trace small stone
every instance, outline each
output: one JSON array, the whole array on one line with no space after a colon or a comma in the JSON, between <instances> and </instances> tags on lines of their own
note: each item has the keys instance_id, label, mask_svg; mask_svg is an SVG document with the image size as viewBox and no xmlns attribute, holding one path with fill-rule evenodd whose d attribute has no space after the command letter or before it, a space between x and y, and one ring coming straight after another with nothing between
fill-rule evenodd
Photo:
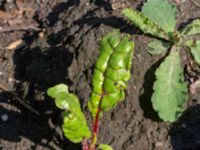
<instances>
[{"instance_id":1,"label":"small stone","mask_svg":"<svg viewBox=\"0 0 200 150\"><path fill-rule=\"evenodd\" d=\"M13 78L9 78L8 81L10 83L11 83L15 80Z\"/></svg>"},{"instance_id":2,"label":"small stone","mask_svg":"<svg viewBox=\"0 0 200 150\"><path fill-rule=\"evenodd\" d=\"M48 110L44 113L49 115L53 113L53 111L52 110Z\"/></svg>"},{"instance_id":3,"label":"small stone","mask_svg":"<svg viewBox=\"0 0 200 150\"><path fill-rule=\"evenodd\" d=\"M8 115L7 114L3 114L2 116L1 114L1 120L4 122L8 121Z\"/></svg>"},{"instance_id":4,"label":"small stone","mask_svg":"<svg viewBox=\"0 0 200 150\"><path fill-rule=\"evenodd\" d=\"M47 139L43 139L41 141L43 144L47 144L48 143Z\"/></svg>"},{"instance_id":5,"label":"small stone","mask_svg":"<svg viewBox=\"0 0 200 150\"><path fill-rule=\"evenodd\" d=\"M161 142L156 142L155 145L155 147L159 147L163 146L163 143Z\"/></svg>"},{"instance_id":6,"label":"small stone","mask_svg":"<svg viewBox=\"0 0 200 150\"><path fill-rule=\"evenodd\" d=\"M43 39L44 37L44 32L40 32L39 35L39 37Z\"/></svg>"},{"instance_id":7,"label":"small stone","mask_svg":"<svg viewBox=\"0 0 200 150\"><path fill-rule=\"evenodd\" d=\"M7 3L9 3L13 2L13 0L6 0Z\"/></svg>"},{"instance_id":8,"label":"small stone","mask_svg":"<svg viewBox=\"0 0 200 150\"><path fill-rule=\"evenodd\" d=\"M187 1L185 0L181 0L181 3L185 3Z\"/></svg>"},{"instance_id":9,"label":"small stone","mask_svg":"<svg viewBox=\"0 0 200 150\"><path fill-rule=\"evenodd\" d=\"M186 123L182 123L181 126L182 128L186 128L187 127Z\"/></svg>"}]
</instances>

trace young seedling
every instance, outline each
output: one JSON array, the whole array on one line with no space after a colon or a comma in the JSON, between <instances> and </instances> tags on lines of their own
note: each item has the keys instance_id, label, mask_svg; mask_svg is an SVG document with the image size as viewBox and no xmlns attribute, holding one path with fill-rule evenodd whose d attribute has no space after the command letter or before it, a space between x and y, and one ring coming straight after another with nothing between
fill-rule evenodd
<instances>
[{"instance_id":1,"label":"young seedling","mask_svg":"<svg viewBox=\"0 0 200 150\"><path fill-rule=\"evenodd\" d=\"M120 101L124 100L125 96L124 90L126 89L128 81L130 77L130 72L133 52L134 50L134 43L129 40L129 36L122 36L118 30L114 30L114 31L107 34L103 37L100 43L100 54L97 60L94 71L92 82L93 89L91 95L91 97L88 103L88 107L93 117L92 132L87 125L85 117L81 109L79 101L77 96L68 92L68 88L65 84L60 84L50 88L47 90L48 95L55 99L55 103L57 107L64 110L63 115L63 123L62 128L65 136L70 140L75 143L82 142L82 150L96 150L96 144L97 140L99 119L102 115L102 113L110 110L116 106ZM111 146L104 144L100 144L97 149L104 150L112 150Z\"/></svg>"},{"instance_id":2,"label":"young seedling","mask_svg":"<svg viewBox=\"0 0 200 150\"><path fill-rule=\"evenodd\" d=\"M192 36L200 33L200 19L195 20L190 24L180 31L175 31L176 22L176 18L175 20L177 10L175 6L166 0L148 0L144 5L141 12L128 8L124 9L123 12L124 16L129 19L132 23L142 31L147 34L149 34L155 38L155 39L148 44L149 49L149 53L153 54L157 54L166 53L168 49L169 52L165 59L157 69L155 73L156 77L156 80L153 87L154 92L151 99L152 101L153 107L158 113L160 118L166 121L173 122L179 117L183 110L183 104L186 98L188 89L187 90L187 85L184 79L183 67L181 63L181 58L179 53L183 47L187 47L194 59L196 63L200 64L200 40L197 40Z\"/></svg>"}]
</instances>

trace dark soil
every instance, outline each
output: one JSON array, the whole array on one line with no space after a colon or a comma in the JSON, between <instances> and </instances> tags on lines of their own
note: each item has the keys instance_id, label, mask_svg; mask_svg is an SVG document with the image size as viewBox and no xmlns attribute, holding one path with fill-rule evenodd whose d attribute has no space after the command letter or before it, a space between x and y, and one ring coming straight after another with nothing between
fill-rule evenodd
<instances>
[{"instance_id":1,"label":"dark soil","mask_svg":"<svg viewBox=\"0 0 200 150\"><path fill-rule=\"evenodd\" d=\"M141 34L141 32L127 23L122 17L121 12L122 6L138 8L141 9L142 0L118 0L114 2L114 0L46 0L18 0L17 3L4 1L1 1L1 6L2 12L7 12L7 15L13 11L17 11L17 19L21 20L21 24L16 24L16 17L0 18L0 23L6 31L0 31L0 82L5 88L0 90L0 116L9 116L7 121L0 120L0 149L5 150L28 150L32 149L41 150L81 150L80 144L74 144L65 139L60 128L62 121L60 115L60 111L55 106L53 100L46 95L46 91L49 87L58 83L65 83L70 86L70 91L78 95L81 101L84 111L89 119L91 116L86 108L86 104L89 98L91 89L91 81L94 64L99 52L98 47L99 39L106 33L114 28L118 28L123 33L130 33L136 44L135 53L133 60L132 71L132 76L126 94L126 100L121 103L112 111L104 114L101 124L98 143L106 143L111 145L116 150L200 150L200 96L198 93L189 95L185 107L185 111L178 121L172 124L162 122L158 119L157 115L152 109L150 100L152 92L152 85L155 80L154 71L162 61L164 56L152 56L147 53L147 44L149 38ZM193 19L200 18L200 7L194 4L200 2L197 0L180 1L178 4L179 12L177 16L178 24L177 28L181 28ZM25 100L29 105L38 111L40 115L36 114L19 103L15 94L20 95L21 99ZM22 40L21 44L13 49L5 49L8 45L17 40ZM6 28L4 20L9 19L13 21L10 28ZM18 13L22 9L26 9L24 14Z\"/></svg>"}]
</instances>

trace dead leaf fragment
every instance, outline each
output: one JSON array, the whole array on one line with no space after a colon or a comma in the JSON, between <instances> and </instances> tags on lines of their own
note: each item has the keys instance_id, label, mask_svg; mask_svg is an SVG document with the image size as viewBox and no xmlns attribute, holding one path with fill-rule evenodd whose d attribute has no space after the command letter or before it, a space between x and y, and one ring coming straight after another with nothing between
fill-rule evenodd
<instances>
[{"instance_id":1,"label":"dead leaf fragment","mask_svg":"<svg viewBox=\"0 0 200 150\"><path fill-rule=\"evenodd\" d=\"M19 39L15 41L10 43L9 45L5 47L5 49L12 50L13 50L20 46L23 42L23 40L21 39Z\"/></svg>"},{"instance_id":2,"label":"dead leaf fragment","mask_svg":"<svg viewBox=\"0 0 200 150\"><path fill-rule=\"evenodd\" d=\"M189 87L190 93L195 94L198 88L200 88L200 78L198 79L192 83L191 83Z\"/></svg>"}]
</instances>

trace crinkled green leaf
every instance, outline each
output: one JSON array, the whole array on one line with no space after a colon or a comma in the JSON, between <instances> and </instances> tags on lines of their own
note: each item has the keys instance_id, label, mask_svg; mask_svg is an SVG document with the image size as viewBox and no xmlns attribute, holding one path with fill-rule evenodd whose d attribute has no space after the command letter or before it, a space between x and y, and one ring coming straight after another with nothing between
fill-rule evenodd
<instances>
[{"instance_id":1,"label":"crinkled green leaf","mask_svg":"<svg viewBox=\"0 0 200 150\"><path fill-rule=\"evenodd\" d=\"M58 108L65 110L69 110L73 112L81 111L80 106L79 100L78 99L75 95L64 92L62 92L58 94L57 95L55 98L55 103Z\"/></svg>"},{"instance_id":2,"label":"crinkled green leaf","mask_svg":"<svg viewBox=\"0 0 200 150\"><path fill-rule=\"evenodd\" d=\"M75 143L81 142L84 138L90 138L91 134L91 133L87 125L85 117L82 111L81 112L80 104L78 99L75 95L68 93L68 89L66 85L62 84L60 84L53 87L49 88L47 94L53 98L55 99L55 103L58 108L65 110L65 111L63 114L63 123L62 128L65 136L71 141Z\"/></svg>"},{"instance_id":3,"label":"crinkled green leaf","mask_svg":"<svg viewBox=\"0 0 200 150\"><path fill-rule=\"evenodd\" d=\"M91 132L88 127L86 121L84 114L82 112L77 113L73 113L65 112L63 115L63 120L62 129L64 133L65 136L71 141L75 143L77 143L81 142L84 138L89 139L91 136Z\"/></svg>"},{"instance_id":4,"label":"crinkled green leaf","mask_svg":"<svg viewBox=\"0 0 200 150\"><path fill-rule=\"evenodd\" d=\"M123 10L123 12L124 16L128 18L134 25L140 29L145 33L151 34L151 35L159 37L164 39L169 40L169 37L167 33L160 27L154 22L152 21L140 12L134 10L129 8L127 8Z\"/></svg>"},{"instance_id":5,"label":"crinkled green leaf","mask_svg":"<svg viewBox=\"0 0 200 150\"><path fill-rule=\"evenodd\" d=\"M134 43L129 40L129 36L122 37L119 31L118 30L114 30L114 31L107 34L103 37L100 43L100 54L96 62L94 71L93 75L92 84L93 88L92 92L91 97L88 103L89 110L90 110L93 116L95 116L97 112L97 111L100 107L103 111L107 111L115 107L118 102L124 100L125 96L124 90L126 89L127 83L130 77L130 71L132 59L132 57L134 49Z\"/></svg>"},{"instance_id":6,"label":"crinkled green leaf","mask_svg":"<svg viewBox=\"0 0 200 150\"><path fill-rule=\"evenodd\" d=\"M144 5L142 9L142 13L147 16L150 20L154 21L154 22L168 33L170 33L174 32L176 24L176 11L177 11L175 6L171 3L170 3L166 0L148 0Z\"/></svg>"},{"instance_id":7,"label":"crinkled green leaf","mask_svg":"<svg viewBox=\"0 0 200 150\"><path fill-rule=\"evenodd\" d=\"M190 24L185 27L181 32L182 35L187 36L198 34L200 33L200 19L196 19L198 20L195 20Z\"/></svg>"},{"instance_id":8,"label":"crinkled green leaf","mask_svg":"<svg viewBox=\"0 0 200 150\"><path fill-rule=\"evenodd\" d=\"M149 49L148 52L151 54L160 54L166 52L171 45L170 43L159 40L155 40L151 41L148 45Z\"/></svg>"},{"instance_id":9,"label":"crinkled green leaf","mask_svg":"<svg viewBox=\"0 0 200 150\"><path fill-rule=\"evenodd\" d=\"M64 92L68 93L68 86L64 84L59 84L55 86L48 89L47 92L48 95L54 98L59 94L57 93Z\"/></svg>"},{"instance_id":10,"label":"crinkled green leaf","mask_svg":"<svg viewBox=\"0 0 200 150\"><path fill-rule=\"evenodd\" d=\"M98 149L101 150L113 150L112 147L106 144L99 144Z\"/></svg>"},{"instance_id":11,"label":"crinkled green leaf","mask_svg":"<svg viewBox=\"0 0 200 150\"><path fill-rule=\"evenodd\" d=\"M186 98L187 90L187 86L185 82L184 81L183 67L181 65L181 61L179 53L176 49L177 48L173 47L171 53L166 58L156 71L156 80L153 87L154 91L152 98L152 101L153 107L158 113L160 118L166 121L172 122L176 120L182 112L183 110L182 106Z\"/></svg>"},{"instance_id":12,"label":"crinkled green leaf","mask_svg":"<svg viewBox=\"0 0 200 150\"><path fill-rule=\"evenodd\" d=\"M186 44L189 48L194 59L198 64L199 66L200 64L200 41L196 41L190 40L186 42Z\"/></svg>"}]
</instances>

